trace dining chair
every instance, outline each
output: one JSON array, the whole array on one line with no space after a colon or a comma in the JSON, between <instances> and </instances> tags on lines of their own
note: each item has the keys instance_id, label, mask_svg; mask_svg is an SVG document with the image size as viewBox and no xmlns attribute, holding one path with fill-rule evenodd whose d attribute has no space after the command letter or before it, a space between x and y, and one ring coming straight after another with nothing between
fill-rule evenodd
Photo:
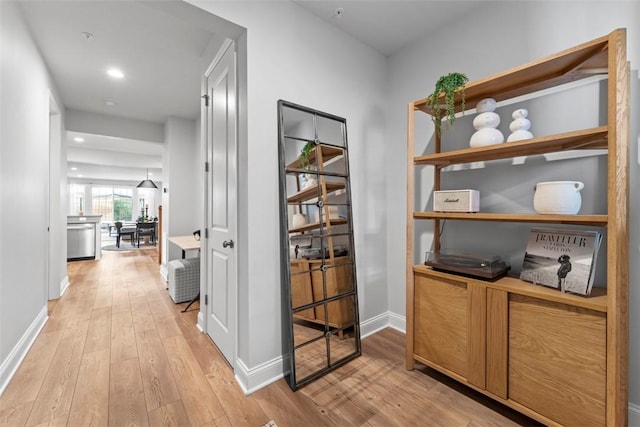
<instances>
[{"instance_id":1,"label":"dining chair","mask_svg":"<svg viewBox=\"0 0 640 427\"><path fill-rule=\"evenodd\" d=\"M154 245L156 244L156 230L157 222L138 222L136 226L137 236L137 246L140 247L140 236L150 236L150 243Z\"/></svg>"},{"instance_id":2,"label":"dining chair","mask_svg":"<svg viewBox=\"0 0 640 427\"><path fill-rule=\"evenodd\" d=\"M130 227L123 227L123 223L119 221L114 223L117 231L116 240L116 247L120 248L121 237L125 236L129 236L130 241L133 247L135 244L136 228Z\"/></svg>"}]
</instances>

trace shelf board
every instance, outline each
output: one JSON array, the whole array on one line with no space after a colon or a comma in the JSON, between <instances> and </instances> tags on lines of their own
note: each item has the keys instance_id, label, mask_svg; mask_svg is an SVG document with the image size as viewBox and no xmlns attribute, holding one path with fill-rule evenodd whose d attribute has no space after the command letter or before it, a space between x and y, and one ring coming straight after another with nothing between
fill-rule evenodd
<instances>
[{"instance_id":1,"label":"shelf board","mask_svg":"<svg viewBox=\"0 0 640 427\"><path fill-rule=\"evenodd\" d=\"M316 150L321 146L323 160L325 163L329 160L339 156L343 155L344 150L340 148L325 145L321 144L315 147L310 153L309 163L312 165L316 163ZM286 170L293 169L303 169L300 163L299 157L294 161L286 166Z\"/></svg>"},{"instance_id":2,"label":"shelf board","mask_svg":"<svg viewBox=\"0 0 640 427\"><path fill-rule=\"evenodd\" d=\"M475 108L477 102L484 98L493 98L498 102L519 96L555 87L600 74L607 74L608 65L608 47L609 36L604 36L599 38L536 61L469 83L465 87L465 109ZM414 102L414 108L432 115L432 111L425 98ZM459 92L456 96L456 112L462 111ZM442 93L440 97L445 98Z\"/></svg>"},{"instance_id":3,"label":"shelf board","mask_svg":"<svg viewBox=\"0 0 640 427\"><path fill-rule=\"evenodd\" d=\"M317 198L321 192L319 189L319 187L314 185L304 189L288 197L287 202L290 203L298 203ZM344 189L346 188L345 183L341 182L326 181L326 187L327 193L329 193ZM321 183L318 184L320 187Z\"/></svg>"},{"instance_id":4,"label":"shelf board","mask_svg":"<svg viewBox=\"0 0 640 427\"><path fill-rule=\"evenodd\" d=\"M303 232L318 229L323 225L326 226L326 223L315 222L313 223L309 223L302 226L289 229L289 233ZM330 220L329 224L332 226L339 225L347 224L348 223L347 219L341 218L335 218Z\"/></svg>"},{"instance_id":5,"label":"shelf board","mask_svg":"<svg viewBox=\"0 0 640 427\"><path fill-rule=\"evenodd\" d=\"M563 293L556 289L523 281L516 277L508 276L499 279L495 281L486 281L434 270L430 267L420 264L413 267L414 273L424 274L462 281L474 280L483 283L488 287L513 293L584 308L602 312L607 312L607 296L605 288L592 288L590 296L584 296L567 293Z\"/></svg>"},{"instance_id":6,"label":"shelf board","mask_svg":"<svg viewBox=\"0 0 640 427\"><path fill-rule=\"evenodd\" d=\"M521 156L536 155L578 149L607 149L608 126L594 128L514 142L508 142L482 147L470 148L419 156L414 157L414 164L419 165L447 166L453 164L458 164L518 157Z\"/></svg>"},{"instance_id":7,"label":"shelf board","mask_svg":"<svg viewBox=\"0 0 640 427\"><path fill-rule=\"evenodd\" d=\"M454 220L479 221L518 222L538 223L561 224L588 225L597 226L606 226L608 222L608 215L571 215L549 214L523 214L501 213L469 213L447 212L413 212L413 219L428 219L432 220L436 219L445 220L449 219Z\"/></svg>"}]
</instances>

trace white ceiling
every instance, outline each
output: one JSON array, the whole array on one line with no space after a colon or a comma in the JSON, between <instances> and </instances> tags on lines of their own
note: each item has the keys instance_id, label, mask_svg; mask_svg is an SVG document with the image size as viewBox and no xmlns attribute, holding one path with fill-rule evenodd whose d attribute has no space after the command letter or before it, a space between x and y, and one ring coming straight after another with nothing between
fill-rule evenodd
<instances>
[{"instance_id":1,"label":"white ceiling","mask_svg":"<svg viewBox=\"0 0 640 427\"><path fill-rule=\"evenodd\" d=\"M218 50L220 42L215 36L216 27L203 25L172 13L176 4L182 8L197 9L183 2L168 2L106 1L21 1L20 6L28 26L50 72L65 108L163 124L171 116L195 120L200 112L200 85L202 75ZM139 181L146 177L146 168L151 168L156 180L162 181L162 144L74 132L68 132L68 178ZM105 72L111 67L119 67L126 76L120 80L111 79ZM86 141L80 145L72 140L79 135ZM93 38L86 39L84 32L92 33ZM105 100L115 101L115 105L107 106ZM198 9L202 15L210 15Z\"/></svg>"},{"instance_id":2,"label":"white ceiling","mask_svg":"<svg viewBox=\"0 0 640 427\"><path fill-rule=\"evenodd\" d=\"M457 19L462 15L470 13L475 9L482 7L487 0L304 0L294 0L298 5L306 9L323 20L349 34L386 56L393 54L398 50Z\"/></svg>"},{"instance_id":3,"label":"white ceiling","mask_svg":"<svg viewBox=\"0 0 640 427\"><path fill-rule=\"evenodd\" d=\"M216 36L221 21L204 11L181 1L142 1L120 0L100 1L24 0L19 2L23 15L42 54L66 108L159 123L164 123L169 116L196 119L200 111L200 77L217 51L222 40ZM479 5L483 1L411 1L397 0L375 1L359 0L337 1L303 1L293 1L325 21L358 39L387 56ZM150 168L157 180L161 180L161 144L123 139L118 141L104 136L69 132L69 177L74 178L81 174L84 179L106 179L139 180L144 178L146 168ZM126 74L124 79L116 81L106 75L107 68L117 66ZM75 136L83 136L86 142L80 145L72 141ZM340 7L345 12L337 17L335 11ZM114 106L105 105L105 100L116 101ZM90 32L94 38L86 39L83 32Z\"/></svg>"}]
</instances>

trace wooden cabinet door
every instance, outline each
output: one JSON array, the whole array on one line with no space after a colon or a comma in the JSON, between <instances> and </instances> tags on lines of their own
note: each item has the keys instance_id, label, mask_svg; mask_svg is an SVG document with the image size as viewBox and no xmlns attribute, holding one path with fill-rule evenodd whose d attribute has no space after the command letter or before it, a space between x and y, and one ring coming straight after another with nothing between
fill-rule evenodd
<instances>
[{"instance_id":1,"label":"wooden cabinet door","mask_svg":"<svg viewBox=\"0 0 640 427\"><path fill-rule=\"evenodd\" d=\"M313 293L311 279L311 275L309 271L309 261L295 260L291 262L291 292L292 308L294 309L313 302ZM314 308L299 311L294 314L296 317L311 320L315 319Z\"/></svg>"},{"instance_id":2,"label":"wooden cabinet door","mask_svg":"<svg viewBox=\"0 0 640 427\"><path fill-rule=\"evenodd\" d=\"M352 290L353 284L351 277L351 266L346 264L335 266L328 262L326 271L314 270L311 274L314 300L319 301L323 299L330 298L348 292ZM338 300L327 303L328 323L332 326L342 328L347 326L353 324L353 298L343 298ZM318 320L325 320L326 318L324 305L316 307L315 315ZM326 298L324 296L324 289L326 281Z\"/></svg>"},{"instance_id":3,"label":"wooden cabinet door","mask_svg":"<svg viewBox=\"0 0 640 427\"><path fill-rule=\"evenodd\" d=\"M414 277L414 307L415 311L414 336L414 353L418 356L445 369L465 378L467 377L469 361L469 309L467 283L417 274Z\"/></svg>"},{"instance_id":4,"label":"wooden cabinet door","mask_svg":"<svg viewBox=\"0 0 640 427\"><path fill-rule=\"evenodd\" d=\"M510 294L509 299L508 398L525 406L563 425L605 425L606 379L606 317L604 313L518 295Z\"/></svg>"}]
</instances>

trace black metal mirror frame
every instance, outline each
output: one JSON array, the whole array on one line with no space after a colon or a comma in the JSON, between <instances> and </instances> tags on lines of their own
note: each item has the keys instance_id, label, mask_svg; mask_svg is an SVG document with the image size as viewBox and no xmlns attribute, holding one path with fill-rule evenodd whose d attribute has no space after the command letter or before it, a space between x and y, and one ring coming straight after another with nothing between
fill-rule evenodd
<instances>
[{"instance_id":1,"label":"black metal mirror frame","mask_svg":"<svg viewBox=\"0 0 640 427\"><path fill-rule=\"evenodd\" d=\"M283 319L283 342L284 352L289 358L289 385L294 391L361 355L361 346L353 232L346 123L346 119L286 101L280 100L278 104L279 169L281 267ZM287 164L286 145L293 142L301 143L312 142L317 147L322 146L320 156L324 150L342 151L344 166L343 172L314 171L319 183L322 179L322 185L316 184L319 224L320 234L306 234L320 239L321 260L314 262L319 267L308 267L309 277L321 275L323 292L320 298L302 306L294 307L292 287L291 230L289 211L291 205L301 204L289 202L290 193L287 188L287 177L297 177L303 172L300 165L291 167L291 153ZM323 219L322 188L327 195L325 184L330 180L344 180L344 188L346 203L341 208L345 209L346 223L341 225L348 231L325 235L325 223L330 231L331 215ZM301 322L293 314L311 310L323 310L321 323L315 320L318 336L302 343L296 342L294 323ZM308 115L313 124L313 139L296 137L287 134L287 112L294 114ZM296 357L296 352L305 346L318 348L324 339L326 354L326 364L315 369L300 364L306 361L306 357ZM335 295L327 295L327 269L341 270L343 278L350 276L350 288ZM333 121L340 125L342 141L338 144L318 139L318 120ZM341 257L337 264L331 249L331 261L325 265L325 239L333 243L332 238L340 238L348 240L347 256ZM350 305L345 308L352 313L353 321L344 328L330 325L330 305L343 307L345 303ZM345 336L349 337L345 345L338 344ZM332 355L333 348L338 349L336 359ZM312 364L318 364L317 357Z\"/></svg>"}]
</instances>

